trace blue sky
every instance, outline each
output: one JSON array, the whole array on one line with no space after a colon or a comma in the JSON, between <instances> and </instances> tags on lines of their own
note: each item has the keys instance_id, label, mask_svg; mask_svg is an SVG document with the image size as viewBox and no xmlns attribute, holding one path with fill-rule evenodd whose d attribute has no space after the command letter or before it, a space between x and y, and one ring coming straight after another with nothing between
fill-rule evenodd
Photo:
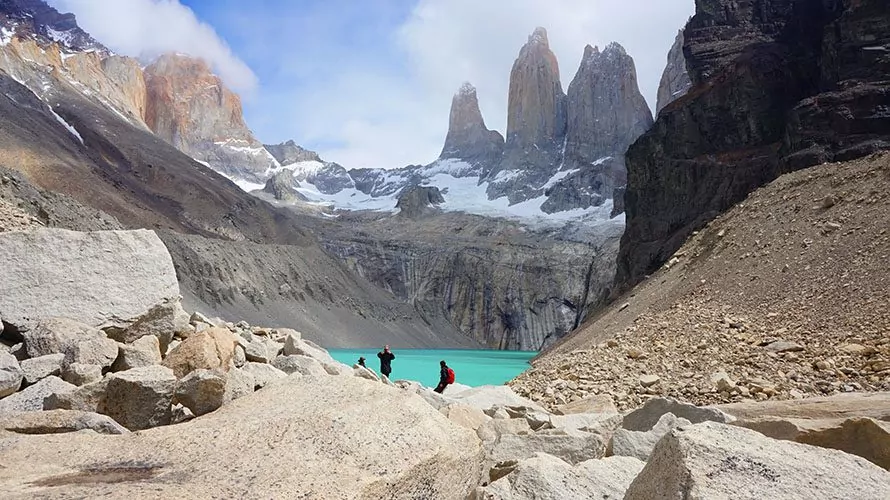
<instances>
[{"instance_id":1,"label":"blue sky","mask_svg":"<svg viewBox=\"0 0 890 500\"><path fill-rule=\"evenodd\" d=\"M504 131L510 68L520 48L537 25L545 27L560 64L563 89L567 88L576 70L586 44L603 46L612 41L621 42L636 61L641 88L653 109L657 85L676 32L694 11L693 0L182 0L48 0L60 10L76 13L80 25L116 52L145 59L167 51L185 52L208 60L227 84L242 95L246 120L259 139L268 143L291 139L347 167L393 167L431 162L439 154L446 132L451 97L464 80L476 85L482 111L488 127Z\"/></svg>"}]
</instances>

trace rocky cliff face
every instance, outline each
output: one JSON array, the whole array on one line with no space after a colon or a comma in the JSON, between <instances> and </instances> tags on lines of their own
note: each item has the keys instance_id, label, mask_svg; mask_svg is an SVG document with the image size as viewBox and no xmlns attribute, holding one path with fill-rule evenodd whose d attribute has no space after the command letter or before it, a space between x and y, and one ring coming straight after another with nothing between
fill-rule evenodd
<instances>
[{"instance_id":1,"label":"rocky cliff face","mask_svg":"<svg viewBox=\"0 0 890 500\"><path fill-rule=\"evenodd\" d=\"M537 28L520 51L511 71L509 91L507 135L504 155L501 164L487 175L491 180L487 190L490 198L507 196L511 204L521 202L540 195L542 185L548 181L557 169L562 157L567 123L566 96L560 83L558 61L550 49L546 29Z\"/></svg>"},{"instance_id":2,"label":"rocky cliff face","mask_svg":"<svg viewBox=\"0 0 890 500\"><path fill-rule=\"evenodd\" d=\"M655 126L628 151L627 228L621 244L617 281L620 286L633 285L667 259L694 230L780 173L828 161L854 158L876 150L890 148L890 86L886 77L890 63L890 4L880 0L738 2L726 0L702 0L686 28L684 50L693 87L686 95L662 111Z\"/></svg>"},{"instance_id":3,"label":"rocky cliff face","mask_svg":"<svg viewBox=\"0 0 890 500\"><path fill-rule=\"evenodd\" d=\"M600 205L613 197L613 190L626 184L624 156L628 147L652 125L652 115L639 89L634 62L621 45L613 42L602 51L587 45L579 70L568 88L568 122L562 170L570 172L565 178L547 191L549 198L543 210L552 212Z\"/></svg>"},{"instance_id":4,"label":"rocky cliff face","mask_svg":"<svg viewBox=\"0 0 890 500\"><path fill-rule=\"evenodd\" d=\"M70 13L60 13L42 0L0 0L0 25L23 36L33 36L57 43L67 49L74 51L97 51L107 55L109 50L94 39L77 25L75 16Z\"/></svg>"},{"instance_id":5,"label":"rocky cliff face","mask_svg":"<svg viewBox=\"0 0 890 500\"><path fill-rule=\"evenodd\" d=\"M683 53L684 39L684 31L680 30L667 56L667 64L660 81L657 97L657 101L656 114L660 113L664 107L683 96L689 89L692 85L686 66L686 60Z\"/></svg>"},{"instance_id":6,"label":"rocky cliff face","mask_svg":"<svg viewBox=\"0 0 890 500\"><path fill-rule=\"evenodd\" d=\"M283 143L274 145L264 145L265 149L282 165L290 165L295 163L311 161L319 162L323 161L316 152L307 150L296 144L292 139Z\"/></svg>"},{"instance_id":7,"label":"rocky cliff face","mask_svg":"<svg viewBox=\"0 0 890 500\"><path fill-rule=\"evenodd\" d=\"M257 182L265 181L265 171L278 164L247 127L243 120L240 98L224 86L223 82L213 73L205 62L185 56L166 53L146 68L145 75L147 90L146 123L158 136L195 159L206 163L219 172Z\"/></svg>"},{"instance_id":8,"label":"rocky cliff face","mask_svg":"<svg viewBox=\"0 0 890 500\"><path fill-rule=\"evenodd\" d=\"M439 158L462 160L489 170L499 160L504 148L504 140L499 132L490 130L485 125L479 106L475 87L468 83L464 83L453 98L450 114L449 127L444 146Z\"/></svg>"},{"instance_id":9,"label":"rocky cliff face","mask_svg":"<svg viewBox=\"0 0 890 500\"><path fill-rule=\"evenodd\" d=\"M396 207L399 211L400 216L415 219L435 212L435 207L440 204L446 202L438 188L426 186L414 186L405 189L399 196Z\"/></svg>"}]
</instances>

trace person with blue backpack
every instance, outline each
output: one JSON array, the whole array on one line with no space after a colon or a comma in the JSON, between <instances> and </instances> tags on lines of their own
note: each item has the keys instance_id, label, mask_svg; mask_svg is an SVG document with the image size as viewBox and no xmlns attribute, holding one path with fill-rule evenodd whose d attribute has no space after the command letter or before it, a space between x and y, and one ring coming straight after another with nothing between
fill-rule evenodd
<instances>
[{"instance_id":1,"label":"person with blue backpack","mask_svg":"<svg viewBox=\"0 0 890 500\"><path fill-rule=\"evenodd\" d=\"M454 372L451 368L447 366L446 362L443 359L440 363L440 380L438 386L433 390L436 392L441 394L445 389L448 385L455 383L455 376Z\"/></svg>"}]
</instances>

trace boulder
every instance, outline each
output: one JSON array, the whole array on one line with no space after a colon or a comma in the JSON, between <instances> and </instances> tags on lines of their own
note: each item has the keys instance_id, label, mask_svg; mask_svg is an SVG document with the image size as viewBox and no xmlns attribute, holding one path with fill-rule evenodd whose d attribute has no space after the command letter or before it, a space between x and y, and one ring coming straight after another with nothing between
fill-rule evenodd
<instances>
[{"instance_id":1,"label":"boulder","mask_svg":"<svg viewBox=\"0 0 890 500\"><path fill-rule=\"evenodd\" d=\"M288 377L286 373L271 365L247 362L241 369L246 374L252 376L255 390L265 387L269 383L275 380Z\"/></svg>"},{"instance_id":2,"label":"boulder","mask_svg":"<svg viewBox=\"0 0 890 500\"><path fill-rule=\"evenodd\" d=\"M171 424L173 425L183 423L192 420L196 417L192 411L188 408L181 404L174 404L171 409Z\"/></svg>"},{"instance_id":3,"label":"boulder","mask_svg":"<svg viewBox=\"0 0 890 500\"><path fill-rule=\"evenodd\" d=\"M477 387L454 394L453 398L462 403L479 409L485 411L497 406L505 406L524 407L545 413L547 411L540 405L516 394L509 386L503 385L498 386L483 386ZM453 396L449 393L449 397Z\"/></svg>"},{"instance_id":4,"label":"boulder","mask_svg":"<svg viewBox=\"0 0 890 500\"><path fill-rule=\"evenodd\" d=\"M601 458L605 455L607 440L595 433L575 430L557 429L549 429L533 432L525 419L511 419L509 420L492 420L480 426L477 432L485 447L487 459L492 463L510 460L520 460L533 457L538 452L548 453L574 464L590 459Z\"/></svg>"},{"instance_id":5,"label":"boulder","mask_svg":"<svg viewBox=\"0 0 890 500\"><path fill-rule=\"evenodd\" d=\"M763 417L755 419L735 421L734 425L754 430L772 438L792 441L827 448L837 449L866 459L890 471L890 423L876 420L867 417L844 419L812 420L771 417Z\"/></svg>"},{"instance_id":6,"label":"boulder","mask_svg":"<svg viewBox=\"0 0 890 500\"><path fill-rule=\"evenodd\" d=\"M112 366L112 371L124 371L136 368L158 364L162 363L161 348L161 344L159 338L154 335L147 335L133 341L131 344L118 344L119 350L118 356Z\"/></svg>"},{"instance_id":7,"label":"boulder","mask_svg":"<svg viewBox=\"0 0 890 500\"><path fill-rule=\"evenodd\" d=\"M242 342L238 344L244 349L246 361L262 363L271 363L279 354L282 350L282 345L267 338L256 336L251 334L252 340L248 342Z\"/></svg>"},{"instance_id":8,"label":"boulder","mask_svg":"<svg viewBox=\"0 0 890 500\"><path fill-rule=\"evenodd\" d=\"M774 440L748 429L711 422L680 427L668 433L656 446L647 464L628 489L625 500L644 500L673 498L794 499L817 498L876 500L890 498L890 473L862 458L841 452L785 441Z\"/></svg>"},{"instance_id":9,"label":"boulder","mask_svg":"<svg viewBox=\"0 0 890 500\"><path fill-rule=\"evenodd\" d=\"M670 413L679 418L685 419L692 423L698 423L706 421L712 421L724 423L729 422L734 419L717 408L701 407L681 402L668 398L653 398L648 401L640 408L626 415L623 420L621 427L628 430L637 431L647 431L653 428L664 414Z\"/></svg>"},{"instance_id":10,"label":"boulder","mask_svg":"<svg viewBox=\"0 0 890 500\"><path fill-rule=\"evenodd\" d=\"M229 330L218 328L212 328L205 331L192 335L171 351L163 361L163 365L172 369L177 378L181 378L193 371L199 369L220 369L227 372L233 365L234 351L237 344L237 339Z\"/></svg>"},{"instance_id":11,"label":"boulder","mask_svg":"<svg viewBox=\"0 0 890 500\"><path fill-rule=\"evenodd\" d=\"M25 344L29 357L33 358L53 354L61 353L65 355L64 364L77 363L98 365L104 367L110 367L118 355L117 343L108 337L100 330L85 324L66 318L48 318L37 323L34 328L29 330L24 333Z\"/></svg>"},{"instance_id":12,"label":"boulder","mask_svg":"<svg viewBox=\"0 0 890 500\"><path fill-rule=\"evenodd\" d=\"M595 432L605 436L607 440L617 428L621 427L622 419L621 413L581 413L580 414L560 415L553 415L550 419L550 423L554 428L563 429L584 430L590 432Z\"/></svg>"},{"instance_id":13,"label":"boulder","mask_svg":"<svg viewBox=\"0 0 890 500\"><path fill-rule=\"evenodd\" d=\"M176 377L171 369L163 366L155 366L136 368L122 372L114 373L109 376L105 402L105 413L130 430L140 430L169 424L171 420L171 405L176 385Z\"/></svg>"},{"instance_id":14,"label":"boulder","mask_svg":"<svg viewBox=\"0 0 890 500\"><path fill-rule=\"evenodd\" d=\"M129 431L108 416L88 412L64 410L47 411L5 412L0 413L0 429L19 434L55 434L91 430L101 434L115 435L129 433Z\"/></svg>"},{"instance_id":15,"label":"boulder","mask_svg":"<svg viewBox=\"0 0 890 500\"><path fill-rule=\"evenodd\" d=\"M107 496L122 498L250 497L261 498L465 498L481 480L482 450L475 433L456 425L411 393L349 377L298 378L288 377L184 426L167 426L111 438L82 433L39 436L3 435L0 439L3 461L17 466L0 468L0 491L14 491L22 497L56 495L80 498ZM54 482L83 470L90 470L89 481ZM121 468L141 479L109 483L105 478L120 477ZM152 480L158 473L176 480Z\"/></svg>"},{"instance_id":16,"label":"boulder","mask_svg":"<svg viewBox=\"0 0 890 500\"><path fill-rule=\"evenodd\" d=\"M255 379L251 374L239 369L233 369L226 373L226 383L223 401L226 403L253 393L255 390Z\"/></svg>"},{"instance_id":17,"label":"boulder","mask_svg":"<svg viewBox=\"0 0 890 500\"><path fill-rule=\"evenodd\" d=\"M51 375L61 375L62 365L65 358L65 354L59 353L57 354L49 354L33 358L26 359L20 362L21 369L24 374L24 382L29 385L36 383L38 381Z\"/></svg>"},{"instance_id":18,"label":"boulder","mask_svg":"<svg viewBox=\"0 0 890 500\"><path fill-rule=\"evenodd\" d=\"M463 404L450 404L438 410L454 423L463 427L476 431L484 424L492 419L480 410Z\"/></svg>"},{"instance_id":19,"label":"boulder","mask_svg":"<svg viewBox=\"0 0 890 500\"><path fill-rule=\"evenodd\" d=\"M100 381L103 377L102 371L102 367L95 365L89 365L77 363L72 363L66 367L62 373L63 380L76 386L82 386Z\"/></svg>"},{"instance_id":20,"label":"boulder","mask_svg":"<svg viewBox=\"0 0 890 500\"><path fill-rule=\"evenodd\" d=\"M585 461L574 466L556 457L543 453L538 453L533 457L520 461L510 473L486 486L478 488L470 498L476 500L589 499L620 499L645 464L637 459L626 457L613 457Z\"/></svg>"},{"instance_id":21,"label":"boulder","mask_svg":"<svg viewBox=\"0 0 890 500\"><path fill-rule=\"evenodd\" d=\"M289 375L296 373L308 376L327 376L328 373L319 361L311 357L300 355L290 355L288 356L280 356L275 359L272 364L275 367Z\"/></svg>"},{"instance_id":22,"label":"boulder","mask_svg":"<svg viewBox=\"0 0 890 500\"><path fill-rule=\"evenodd\" d=\"M659 420L653 428L647 431L632 431L625 429L618 429L614 431L607 455L634 457L643 461L647 461L658 441L671 430L680 426L691 424L688 420L677 417L670 413L665 413Z\"/></svg>"},{"instance_id":23,"label":"boulder","mask_svg":"<svg viewBox=\"0 0 890 500\"><path fill-rule=\"evenodd\" d=\"M336 365L338 362L332 358L326 350L307 340L301 340L299 332L290 331L285 338L282 354L286 356L297 355L308 356L324 364L329 364Z\"/></svg>"},{"instance_id":24,"label":"boulder","mask_svg":"<svg viewBox=\"0 0 890 500\"><path fill-rule=\"evenodd\" d=\"M607 394L595 395L562 405L557 406L554 412L557 415L564 415L590 413L604 413L613 414L619 412L611 396Z\"/></svg>"},{"instance_id":25,"label":"boulder","mask_svg":"<svg viewBox=\"0 0 890 500\"><path fill-rule=\"evenodd\" d=\"M167 249L154 232L148 230L84 232L43 228L24 232L9 232L0 234L0 262L4 262L4 285L0 290L0 314L7 323L14 325L22 332L35 328L38 321L62 316L93 327L110 324L126 324L126 319L137 317L165 299L179 297L179 288L172 260Z\"/></svg>"},{"instance_id":26,"label":"boulder","mask_svg":"<svg viewBox=\"0 0 890 500\"><path fill-rule=\"evenodd\" d=\"M363 367L359 365L355 365L353 368L354 375L357 377L363 378L374 381L380 381L380 377L372 370L366 367Z\"/></svg>"},{"instance_id":27,"label":"boulder","mask_svg":"<svg viewBox=\"0 0 890 500\"><path fill-rule=\"evenodd\" d=\"M24 378L24 374L18 361L15 356L4 351L0 351L0 398L3 398L18 391Z\"/></svg>"},{"instance_id":28,"label":"boulder","mask_svg":"<svg viewBox=\"0 0 890 500\"><path fill-rule=\"evenodd\" d=\"M177 382L173 400L174 404L181 404L191 410L197 417L216 410L225 402L227 380L226 373L219 371L201 369L193 371Z\"/></svg>"},{"instance_id":29,"label":"boulder","mask_svg":"<svg viewBox=\"0 0 890 500\"><path fill-rule=\"evenodd\" d=\"M247 361L245 349L241 345L237 345L235 348L233 358L233 363L235 367L240 368L244 366Z\"/></svg>"},{"instance_id":30,"label":"boulder","mask_svg":"<svg viewBox=\"0 0 890 500\"><path fill-rule=\"evenodd\" d=\"M869 417L877 420L890 421L890 392L860 393L843 394L827 397L808 398L799 400L791 400L736 403L717 406L718 409L740 420L747 420L770 417L819 420L826 419L842 419L864 417Z\"/></svg>"},{"instance_id":31,"label":"boulder","mask_svg":"<svg viewBox=\"0 0 890 500\"><path fill-rule=\"evenodd\" d=\"M100 381L82 386L69 392L57 393L48 396L44 401L44 410L52 410L59 409L83 411L83 412L106 413L106 393L109 379L105 378Z\"/></svg>"},{"instance_id":32,"label":"boulder","mask_svg":"<svg viewBox=\"0 0 890 500\"><path fill-rule=\"evenodd\" d=\"M148 335L158 338L161 352L167 352L167 348L175 336L183 338L190 336L191 331L188 313L183 309L179 297L171 300L165 300L151 307L147 312L132 320L132 324L125 328L110 328L106 330L110 338L125 344L130 344Z\"/></svg>"},{"instance_id":33,"label":"boulder","mask_svg":"<svg viewBox=\"0 0 890 500\"><path fill-rule=\"evenodd\" d=\"M44 408L44 399L54 394L62 394L76 389L76 386L70 384L55 376L49 376L26 388L12 395L0 400L0 412L7 411L23 412L36 411L42 411Z\"/></svg>"}]
</instances>

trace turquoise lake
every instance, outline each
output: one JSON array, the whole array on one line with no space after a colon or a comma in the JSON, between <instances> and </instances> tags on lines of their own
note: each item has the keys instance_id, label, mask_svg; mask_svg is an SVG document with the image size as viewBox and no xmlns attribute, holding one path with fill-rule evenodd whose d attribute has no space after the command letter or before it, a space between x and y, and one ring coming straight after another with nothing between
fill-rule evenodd
<instances>
[{"instance_id":1,"label":"turquoise lake","mask_svg":"<svg viewBox=\"0 0 890 500\"><path fill-rule=\"evenodd\" d=\"M444 360L455 372L455 382L469 386L502 385L530 367L529 361L538 353L529 352L486 350L429 350L407 349L392 351L396 357L392 364L392 372L391 376L393 380L405 379L417 381L428 387L436 387L439 379L439 361ZM366 358L366 365L379 373L380 364L377 355L380 349L329 349L330 353L336 360L351 366L362 356Z\"/></svg>"}]
</instances>

